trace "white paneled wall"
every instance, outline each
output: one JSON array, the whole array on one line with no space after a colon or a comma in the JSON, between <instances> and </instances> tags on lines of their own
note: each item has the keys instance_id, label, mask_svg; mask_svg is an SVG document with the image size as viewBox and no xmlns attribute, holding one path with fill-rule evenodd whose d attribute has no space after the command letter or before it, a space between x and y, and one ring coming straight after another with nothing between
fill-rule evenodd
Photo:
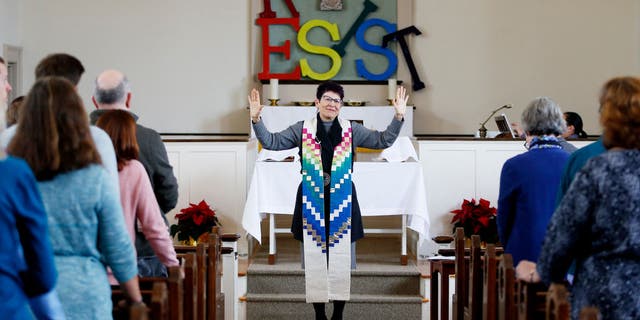
<instances>
[{"instance_id":1,"label":"white paneled wall","mask_svg":"<svg viewBox=\"0 0 640 320\"><path fill-rule=\"evenodd\" d=\"M430 234L434 236L444 234L451 234L452 230L450 211L459 208L463 199L484 198L490 201L492 206L496 206L498 197L500 173L505 160L526 151L522 141L488 140L468 140L464 141L444 140L419 140L418 145L419 158L423 165L428 208L430 215ZM570 141L579 148L592 142L590 141Z\"/></svg>"},{"instance_id":2,"label":"white paneled wall","mask_svg":"<svg viewBox=\"0 0 640 320\"><path fill-rule=\"evenodd\" d=\"M216 212L223 228L223 232L244 234L241 223L247 188L247 142L185 141L166 140L165 145L179 185L179 197L177 207L167 215L170 224L175 224L175 214L192 203L197 203L204 199ZM240 252L246 248L246 242L240 240L239 245Z\"/></svg>"},{"instance_id":3,"label":"white paneled wall","mask_svg":"<svg viewBox=\"0 0 640 320\"><path fill-rule=\"evenodd\" d=\"M501 168L506 160L525 151L522 141L488 140L419 140L417 143L419 156L424 172L428 208L431 223L430 235L451 234L450 211L459 207L463 199L484 198L490 201L494 207L497 203ZM165 144L179 184L179 196L178 205L167 216L171 224L175 223L175 214L190 203L196 203L204 199L216 210L225 232L245 234L241 224L247 189L255 158L255 141L187 141L167 140ZM242 237L238 244L239 253L247 253L246 239ZM592 141L572 141L579 148Z\"/></svg>"}]
</instances>

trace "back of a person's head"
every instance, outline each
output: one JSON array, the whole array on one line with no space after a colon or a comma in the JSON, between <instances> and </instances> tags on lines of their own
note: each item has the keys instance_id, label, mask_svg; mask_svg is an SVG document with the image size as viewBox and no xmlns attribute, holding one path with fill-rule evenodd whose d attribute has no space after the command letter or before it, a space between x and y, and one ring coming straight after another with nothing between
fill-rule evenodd
<instances>
[{"instance_id":1,"label":"back of a person's head","mask_svg":"<svg viewBox=\"0 0 640 320\"><path fill-rule=\"evenodd\" d=\"M640 149L640 79L633 77L619 77L610 80L603 86L600 98L600 122L604 129L603 140L605 147L609 148L618 147L626 149Z\"/></svg>"},{"instance_id":2,"label":"back of a person's head","mask_svg":"<svg viewBox=\"0 0 640 320\"><path fill-rule=\"evenodd\" d=\"M335 82L331 81L321 83L317 88L316 95L316 97L319 101L325 93L331 91L339 95L340 99L344 99L344 91L343 87L339 84Z\"/></svg>"},{"instance_id":3,"label":"back of a person's head","mask_svg":"<svg viewBox=\"0 0 640 320\"><path fill-rule=\"evenodd\" d=\"M123 104L127 98L127 94L130 93L129 82L126 76L118 71L114 70L109 70L104 72L96 79L95 84L94 97L97 103L109 105L119 104Z\"/></svg>"},{"instance_id":4,"label":"back of a person's head","mask_svg":"<svg viewBox=\"0 0 640 320\"><path fill-rule=\"evenodd\" d=\"M19 119L21 111L23 100L24 102L24 96L19 96L12 101L7 108L6 113L6 124L7 126L11 126L17 123Z\"/></svg>"},{"instance_id":5,"label":"back of a person's head","mask_svg":"<svg viewBox=\"0 0 640 320\"><path fill-rule=\"evenodd\" d=\"M56 77L44 77L36 81L23 102L23 112L19 120L16 132L7 149L8 153L15 155L24 159L30 166L38 180L48 180L53 178L58 174L81 168L93 163L100 163L100 159L91 136L86 112L73 84L64 78Z\"/></svg>"},{"instance_id":6,"label":"back of a person's head","mask_svg":"<svg viewBox=\"0 0 640 320\"><path fill-rule=\"evenodd\" d=\"M538 97L529 103L523 112L521 118L523 130L527 133L533 135L559 135L565 131L566 127L562 112L558 104L548 97Z\"/></svg>"},{"instance_id":7,"label":"back of a person's head","mask_svg":"<svg viewBox=\"0 0 640 320\"><path fill-rule=\"evenodd\" d=\"M586 138L587 137L587 133L583 130L583 122L581 117L578 113L569 111L564 113L566 124L568 126L573 126L574 128L574 133L579 136L578 137L582 138Z\"/></svg>"},{"instance_id":8,"label":"back of a person's head","mask_svg":"<svg viewBox=\"0 0 640 320\"><path fill-rule=\"evenodd\" d=\"M71 82L75 86L77 86L85 70L81 62L73 56L65 53L55 53L47 56L38 63L35 70L35 75L36 79L51 76L56 76L65 78Z\"/></svg>"},{"instance_id":9,"label":"back of a person's head","mask_svg":"<svg viewBox=\"0 0 640 320\"><path fill-rule=\"evenodd\" d=\"M135 120L131 114L124 110L109 110L100 116L96 124L96 125L104 130L110 137L114 146L119 172L129 160L138 159L139 149L136 137L136 124Z\"/></svg>"}]
</instances>

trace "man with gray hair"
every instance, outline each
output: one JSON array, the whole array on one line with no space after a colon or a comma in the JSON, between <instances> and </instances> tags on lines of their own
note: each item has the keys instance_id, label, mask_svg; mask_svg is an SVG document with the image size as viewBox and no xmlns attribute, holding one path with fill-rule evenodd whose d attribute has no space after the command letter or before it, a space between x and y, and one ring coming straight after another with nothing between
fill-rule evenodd
<instances>
[{"instance_id":1,"label":"man with gray hair","mask_svg":"<svg viewBox=\"0 0 640 320\"><path fill-rule=\"evenodd\" d=\"M168 160L167 152L160 136L155 130L148 128L136 123L136 136L139 147L139 160L143 165L148 175L164 219L164 215L175 207L178 199L178 188L177 181L173 173L173 169ZM92 100L97 109L90 113L91 124L95 124L100 116L106 112L118 109L129 111L137 122L138 117L130 111L130 103L132 95L128 80L124 74L117 70L106 70L99 75L95 82L95 89ZM141 232L137 232L136 241L136 246L138 257L151 257L155 254ZM141 275L145 275L143 270L140 270Z\"/></svg>"}]
</instances>

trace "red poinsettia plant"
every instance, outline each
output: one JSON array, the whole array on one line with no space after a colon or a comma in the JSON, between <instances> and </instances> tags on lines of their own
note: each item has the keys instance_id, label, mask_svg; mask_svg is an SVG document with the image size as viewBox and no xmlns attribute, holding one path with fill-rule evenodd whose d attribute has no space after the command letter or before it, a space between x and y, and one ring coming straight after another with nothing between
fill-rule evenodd
<instances>
[{"instance_id":1,"label":"red poinsettia plant","mask_svg":"<svg viewBox=\"0 0 640 320\"><path fill-rule=\"evenodd\" d=\"M178 224L173 224L170 228L170 233L173 238L177 234L179 241L190 241L197 240L201 235L209 233L213 227L219 224L219 222L215 212L206 201L203 200L197 204L190 203L188 207L180 210L180 212L174 216L178 220Z\"/></svg>"},{"instance_id":2,"label":"red poinsettia plant","mask_svg":"<svg viewBox=\"0 0 640 320\"><path fill-rule=\"evenodd\" d=\"M476 234L480 235L482 241L489 243L494 243L498 242L498 236L496 218L497 209L490 206L490 201L482 198L476 203L476 199L471 199L471 201L464 199L460 209L457 209L450 212L454 215L450 223L454 224L454 232L457 227L463 227L466 237Z\"/></svg>"}]
</instances>

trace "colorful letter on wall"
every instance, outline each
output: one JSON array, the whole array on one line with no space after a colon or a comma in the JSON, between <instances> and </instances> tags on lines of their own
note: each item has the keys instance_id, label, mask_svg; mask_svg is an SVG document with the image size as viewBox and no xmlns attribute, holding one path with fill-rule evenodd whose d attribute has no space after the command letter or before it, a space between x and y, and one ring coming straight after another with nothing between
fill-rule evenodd
<instances>
[{"instance_id":1,"label":"colorful letter on wall","mask_svg":"<svg viewBox=\"0 0 640 320\"><path fill-rule=\"evenodd\" d=\"M388 59L388 66L386 70L379 74L375 74L368 71L362 59L356 59L356 68L358 76L362 77L368 80L384 80L389 78L396 72L398 64L397 58L394 52L389 49L377 45L373 45L365 41L365 34L368 29L374 26L380 26L388 33L392 33L396 31L396 25L381 19L370 19L362 23L356 34L356 42L362 49L366 51L383 55Z\"/></svg>"},{"instance_id":2,"label":"colorful letter on wall","mask_svg":"<svg viewBox=\"0 0 640 320\"><path fill-rule=\"evenodd\" d=\"M348 43L362 23L366 17L370 13L377 11L378 6L369 0L365 0L363 4L364 5L363 9L360 14L356 19L345 35L343 39L340 43L333 46L333 49L338 52L342 58L346 53L345 49Z\"/></svg>"},{"instance_id":3,"label":"colorful letter on wall","mask_svg":"<svg viewBox=\"0 0 640 320\"><path fill-rule=\"evenodd\" d=\"M260 18L276 18L277 14L273 11L271 9L271 1L269 0L263 0L264 9L259 15ZM285 0L285 2L291 14L291 17L295 18L299 17L299 13L296 8L294 4L293 5L292 0Z\"/></svg>"},{"instance_id":4,"label":"colorful letter on wall","mask_svg":"<svg viewBox=\"0 0 640 320\"><path fill-rule=\"evenodd\" d=\"M300 67L303 75L316 80L327 80L333 78L340 70L342 64L342 60L339 54L331 48L310 44L307 39L307 34L313 27L320 27L326 29L334 42L340 40L339 30L337 24L332 24L324 20L309 20L299 30L297 39L299 44L302 49L310 53L325 55L331 59L332 65L328 71L324 73L319 73L312 70L306 58L300 59Z\"/></svg>"},{"instance_id":5,"label":"colorful letter on wall","mask_svg":"<svg viewBox=\"0 0 640 320\"><path fill-rule=\"evenodd\" d=\"M279 79L296 80L300 79L300 66L297 66L291 73L270 73L270 53L280 53L284 54L287 61L290 57L290 41L286 40L282 46L271 46L269 43L269 27L272 25L291 25L295 31L299 31L299 17L295 18L260 18L256 19L256 24L260 25L262 30L262 57L263 69L258 75L258 79L262 80L275 78Z\"/></svg>"}]
</instances>

